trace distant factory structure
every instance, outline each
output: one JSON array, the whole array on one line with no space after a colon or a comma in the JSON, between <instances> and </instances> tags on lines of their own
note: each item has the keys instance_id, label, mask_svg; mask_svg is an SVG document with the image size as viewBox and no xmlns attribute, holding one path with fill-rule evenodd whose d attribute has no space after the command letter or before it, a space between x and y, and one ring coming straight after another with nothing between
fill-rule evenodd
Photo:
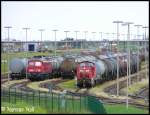
<instances>
[{"instance_id":1,"label":"distant factory structure","mask_svg":"<svg viewBox=\"0 0 150 115\"><path fill-rule=\"evenodd\" d=\"M10 52L19 52L26 51L37 52L49 50L54 50L55 45L55 41L34 41L24 41L16 40L14 39L8 42L8 40L6 39L1 41L1 51L3 52L7 52L8 48ZM74 38L65 38L65 39L60 41L56 41L56 49L63 49L70 48L68 49L75 48L92 48L111 47L116 47L116 40L111 41L104 39L101 41L88 41L84 39L79 39L75 40ZM148 45L149 41L150 40L130 40L130 44L134 44L136 45L139 41L140 46L142 46L145 42L146 41ZM118 42L121 44L125 44L128 42L121 40Z\"/></svg>"}]
</instances>

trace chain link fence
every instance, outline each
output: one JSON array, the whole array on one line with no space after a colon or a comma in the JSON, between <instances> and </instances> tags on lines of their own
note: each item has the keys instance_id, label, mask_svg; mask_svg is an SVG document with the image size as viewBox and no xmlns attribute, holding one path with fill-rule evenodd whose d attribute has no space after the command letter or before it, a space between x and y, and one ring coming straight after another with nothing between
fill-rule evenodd
<instances>
[{"instance_id":1,"label":"chain link fence","mask_svg":"<svg viewBox=\"0 0 150 115\"><path fill-rule=\"evenodd\" d=\"M1 95L1 101L10 103L15 104L18 102L26 102L26 103L35 107L41 107L46 108L47 112L50 113L105 113L105 110L103 106L103 103L96 98L92 96L90 96L74 93L63 93L63 92L59 94L47 92L35 91L25 91L21 89L13 88L2 88Z\"/></svg>"}]
</instances>

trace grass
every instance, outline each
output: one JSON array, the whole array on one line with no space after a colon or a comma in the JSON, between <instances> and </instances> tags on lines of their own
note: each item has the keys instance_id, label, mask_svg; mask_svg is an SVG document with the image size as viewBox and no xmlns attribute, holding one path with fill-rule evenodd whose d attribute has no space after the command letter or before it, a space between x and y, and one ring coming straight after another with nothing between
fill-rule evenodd
<instances>
[{"instance_id":1,"label":"grass","mask_svg":"<svg viewBox=\"0 0 150 115\"><path fill-rule=\"evenodd\" d=\"M148 114L149 113L148 110L140 109L130 105L129 104L128 108L127 110L126 105L120 104L113 105L115 104L112 105L104 104L104 108L105 108L107 114Z\"/></svg>"},{"instance_id":2,"label":"grass","mask_svg":"<svg viewBox=\"0 0 150 115\"><path fill-rule=\"evenodd\" d=\"M72 90L76 89L75 81L76 82L73 78L73 80L71 80L57 84L57 86L58 86L64 89L72 89Z\"/></svg>"},{"instance_id":3,"label":"grass","mask_svg":"<svg viewBox=\"0 0 150 115\"><path fill-rule=\"evenodd\" d=\"M27 88L28 87L32 89L37 90L48 92L49 90L46 88L42 88L38 86L42 83L44 83L49 81L51 80L43 80L45 81L32 82L27 84Z\"/></svg>"},{"instance_id":4,"label":"grass","mask_svg":"<svg viewBox=\"0 0 150 115\"><path fill-rule=\"evenodd\" d=\"M8 97L1 97L2 103L2 107L6 107L23 108L25 109L25 107L30 108L34 108L34 112L32 109L32 112L33 113L93 113L86 109L85 98L83 97L82 96L80 101L80 99L76 99L76 96L74 96L68 99L67 96L68 98L67 94L63 99L61 96L62 95L55 94L51 95L53 94L44 93L40 93L40 97L39 98L38 92L34 94L34 98L33 99L33 94L28 94L24 93L22 98L14 96L15 95L14 93L12 94L11 92L10 101L9 101ZM31 113L31 112L25 111L26 110L19 112L11 112L6 110L2 112L5 113ZM26 97L27 95L28 97L28 98ZM63 103L64 101L64 105ZM8 103L9 102L11 103Z\"/></svg>"},{"instance_id":5,"label":"grass","mask_svg":"<svg viewBox=\"0 0 150 115\"><path fill-rule=\"evenodd\" d=\"M22 102L18 102L15 104L6 102L2 102L1 105L1 113L4 114L32 114L43 113L47 113L47 110L44 108L39 107L35 106L32 106L28 104L24 101Z\"/></svg>"},{"instance_id":6,"label":"grass","mask_svg":"<svg viewBox=\"0 0 150 115\"><path fill-rule=\"evenodd\" d=\"M22 102L18 102L15 104L6 102L2 102L1 110L2 114L35 114L39 113L43 114L52 113L67 113L63 110L62 110L58 112L56 112L57 110L58 105L54 105L55 109L55 111L54 112L50 112L47 108L39 106L32 106L32 105L27 103L24 101ZM144 109L140 109L130 105L129 105L127 110L126 105L120 104L111 105L109 104L103 104L103 105L105 109L105 113L108 114L148 114L149 111ZM78 111L78 113L80 113L78 110L79 109L79 106L77 101L75 101L74 104L74 111L72 111L72 104L71 102L67 102L68 106L67 110L69 114L70 113L76 113ZM84 110L81 113L86 113L91 114L92 112ZM57 103L57 100L52 101L55 103Z\"/></svg>"}]
</instances>

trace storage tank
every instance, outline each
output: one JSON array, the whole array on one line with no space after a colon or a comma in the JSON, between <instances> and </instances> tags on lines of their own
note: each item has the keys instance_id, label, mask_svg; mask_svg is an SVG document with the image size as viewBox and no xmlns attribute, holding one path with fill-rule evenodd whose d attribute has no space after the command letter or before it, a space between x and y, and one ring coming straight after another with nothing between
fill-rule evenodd
<instances>
[{"instance_id":1,"label":"storage tank","mask_svg":"<svg viewBox=\"0 0 150 115\"><path fill-rule=\"evenodd\" d=\"M11 60L9 66L9 70L10 68L11 73L21 73L25 72L26 68L25 70L27 63L27 59L25 58L21 59L19 58L15 58Z\"/></svg>"}]
</instances>

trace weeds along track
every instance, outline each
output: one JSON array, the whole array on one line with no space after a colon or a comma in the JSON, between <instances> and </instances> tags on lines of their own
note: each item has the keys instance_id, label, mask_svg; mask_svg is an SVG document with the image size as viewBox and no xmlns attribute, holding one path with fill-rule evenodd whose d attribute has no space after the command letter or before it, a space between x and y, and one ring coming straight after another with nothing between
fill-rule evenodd
<instances>
[{"instance_id":1,"label":"weeds along track","mask_svg":"<svg viewBox=\"0 0 150 115\"><path fill-rule=\"evenodd\" d=\"M144 99L148 104L149 100L149 86L148 85L146 86L145 87L141 89L133 95L130 95L130 97L132 97L134 99L140 99L138 98Z\"/></svg>"},{"instance_id":2,"label":"weeds along track","mask_svg":"<svg viewBox=\"0 0 150 115\"><path fill-rule=\"evenodd\" d=\"M1 77L1 84L3 84L3 83L8 81L8 77L8 73L4 73L6 74L2 74ZM9 78L10 81L12 79L10 78Z\"/></svg>"},{"instance_id":3,"label":"weeds along track","mask_svg":"<svg viewBox=\"0 0 150 115\"><path fill-rule=\"evenodd\" d=\"M99 98L101 99L103 103L110 104L126 104L127 100L127 99L111 99L103 98ZM128 105L129 104L139 108L146 109L150 108L149 107L149 105L137 103L136 100L132 99L128 99Z\"/></svg>"},{"instance_id":4,"label":"weeds along track","mask_svg":"<svg viewBox=\"0 0 150 115\"><path fill-rule=\"evenodd\" d=\"M57 78L52 78L54 79L49 79L42 81L30 82L32 83L27 84L27 87L34 90L35 91L48 92L59 93L60 93L64 90L62 88L57 86L57 84L62 82L69 81L67 79Z\"/></svg>"},{"instance_id":5,"label":"weeds along track","mask_svg":"<svg viewBox=\"0 0 150 115\"><path fill-rule=\"evenodd\" d=\"M145 87L141 89L133 95L131 94L127 95L129 96L128 100L129 104L136 106L136 107L148 109L149 107L149 88L150 87L146 86ZM110 99L106 98L100 97L104 102L104 103L108 103L113 104L118 103L123 104L121 103L126 103L126 99L116 99L112 98L114 99L108 98ZM113 85L109 86L104 89L104 92L108 93L110 95L116 95L117 93L117 85L115 82ZM123 92L121 89L125 88L127 86L127 82L126 80L128 79L126 79L122 81L119 81L119 95L122 96L126 96L126 92ZM136 81L137 83L137 73L132 75L131 76L131 84L135 83ZM145 73L144 71L146 70L142 71L141 71L139 75L140 75L139 81L142 81L140 80L147 78L145 77ZM139 103L139 100L144 100L141 102L146 102L144 103Z\"/></svg>"},{"instance_id":6,"label":"weeds along track","mask_svg":"<svg viewBox=\"0 0 150 115\"><path fill-rule=\"evenodd\" d=\"M104 93L105 92L112 95L116 95L117 93L117 83L116 83L112 85L107 87L107 88L104 89ZM120 90L124 88L127 86L127 79L122 80L124 81L119 81L119 95L127 95L125 93ZM136 82L137 82L137 72L136 74L132 74L130 78L131 80L130 84L131 83L132 84ZM140 81L145 78L145 75L143 71L142 72L141 70L140 75L139 81ZM129 82L129 77L128 80Z\"/></svg>"},{"instance_id":7,"label":"weeds along track","mask_svg":"<svg viewBox=\"0 0 150 115\"><path fill-rule=\"evenodd\" d=\"M49 81L42 83L39 84L39 87L44 88L56 90L62 91L63 89L57 86L56 85L60 83L68 81L68 79L56 78L57 79L53 79Z\"/></svg>"},{"instance_id":8,"label":"weeds along track","mask_svg":"<svg viewBox=\"0 0 150 115\"><path fill-rule=\"evenodd\" d=\"M3 88L9 88L25 91L23 92L28 92L33 90L25 86L29 83L30 83L30 81L26 79L22 79L20 80L10 80L8 84L8 80L4 81L6 82L0 82L2 83L1 86Z\"/></svg>"}]
</instances>

